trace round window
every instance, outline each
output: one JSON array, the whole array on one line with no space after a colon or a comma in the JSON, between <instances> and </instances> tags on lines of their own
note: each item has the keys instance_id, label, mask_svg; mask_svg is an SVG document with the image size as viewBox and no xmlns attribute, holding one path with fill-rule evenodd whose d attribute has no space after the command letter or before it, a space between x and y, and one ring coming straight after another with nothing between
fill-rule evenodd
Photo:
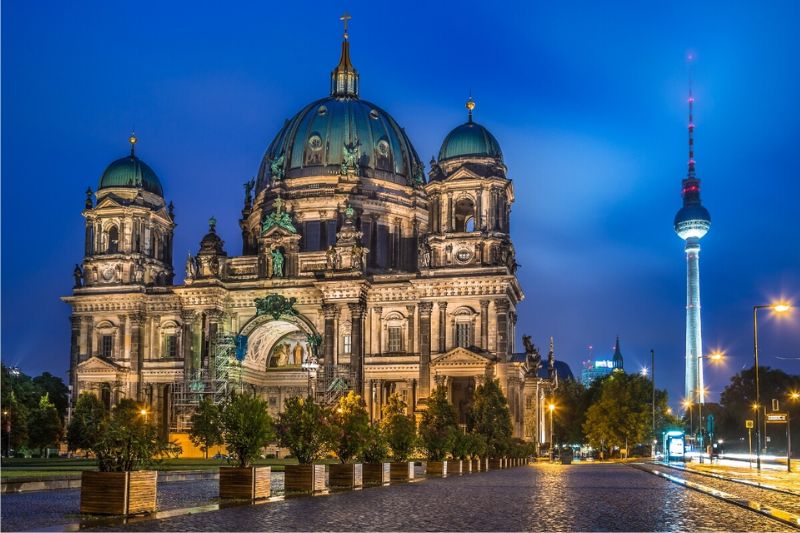
<instances>
[{"instance_id":1,"label":"round window","mask_svg":"<svg viewBox=\"0 0 800 533\"><path fill-rule=\"evenodd\" d=\"M461 248L456 251L455 256L457 261L462 263L466 263L470 261L472 257L472 253L469 249L465 248Z\"/></svg>"},{"instance_id":2,"label":"round window","mask_svg":"<svg viewBox=\"0 0 800 533\"><path fill-rule=\"evenodd\" d=\"M382 139L377 143L377 149L380 155L386 157L388 157L390 151L390 147L388 142L386 140Z\"/></svg>"},{"instance_id":3,"label":"round window","mask_svg":"<svg viewBox=\"0 0 800 533\"><path fill-rule=\"evenodd\" d=\"M325 116L327 113L327 107L323 105L321 105L318 109L318 111L317 111L320 116Z\"/></svg>"},{"instance_id":4,"label":"round window","mask_svg":"<svg viewBox=\"0 0 800 533\"><path fill-rule=\"evenodd\" d=\"M318 134L314 134L308 138L308 146L314 151L318 151L322 149L322 139Z\"/></svg>"}]
</instances>

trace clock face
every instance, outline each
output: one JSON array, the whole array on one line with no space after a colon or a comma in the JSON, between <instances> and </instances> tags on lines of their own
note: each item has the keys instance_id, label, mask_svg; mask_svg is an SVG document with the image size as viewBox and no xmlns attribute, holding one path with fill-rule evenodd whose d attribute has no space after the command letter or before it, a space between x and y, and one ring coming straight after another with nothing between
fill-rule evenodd
<instances>
[{"instance_id":1,"label":"clock face","mask_svg":"<svg viewBox=\"0 0 800 533\"><path fill-rule=\"evenodd\" d=\"M115 275L115 270L111 267L109 267L102 271L102 276L105 281L112 281Z\"/></svg>"},{"instance_id":2,"label":"clock face","mask_svg":"<svg viewBox=\"0 0 800 533\"><path fill-rule=\"evenodd\" d=\"M472 257L472 253L469 249L465 248L461 248L456 251L455 257L457 261L461 263L466 263L470 261Z\"/></svg>"}]
</instances>

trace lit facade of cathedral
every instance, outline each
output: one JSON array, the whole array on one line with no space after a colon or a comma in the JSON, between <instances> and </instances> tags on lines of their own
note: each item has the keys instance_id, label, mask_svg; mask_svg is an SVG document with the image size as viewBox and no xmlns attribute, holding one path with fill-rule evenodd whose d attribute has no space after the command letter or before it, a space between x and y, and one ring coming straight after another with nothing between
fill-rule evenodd
<instances>
[{"instance_id":1,"label":"lit facade of cathedral","mask_svg":"<svg viewBox=\"0 0 800 533\"><path fill-rule=\"evenodd\" d=\"M319 402L330 403L350 388L361 394L373 419L380 419L382 406L395 391L407 401L410 414L422 411L432 388L445 386L463 424L476 385L486 378L498 379L510 405L515 436L538 442L550 442L544 407L556 383L552 349L544 369L538 352L526 340L526 354L513 354L518 304L522 299L509 220L514 193L498 142L488 130L472 120L474 101L468 100L468 121L449 132L426 177L423 165L403 129L384 110L359 97L359 77L350 60L348 35L345 31L340 61L331 74L331 95L307 105L283 126L267 149L256 178L246 184L241 220L242 255L229 255L211 220L196 255L186 258L184 284L174 284L172 242L175 225L172 203L166 203L158 175L135 154L136 138L131 136L131 153L106 168L94 197L87 190L85 251L82 265L76 265L74 294L63 298L72 308L70 379L76 395L89 390L110 404L126 396L147 403L165 433L186 431L193 406L205 395L219 400L231 389L248 389L265 397L276 413L287 397L310 394Z\"/></svg>"}]
</instances>

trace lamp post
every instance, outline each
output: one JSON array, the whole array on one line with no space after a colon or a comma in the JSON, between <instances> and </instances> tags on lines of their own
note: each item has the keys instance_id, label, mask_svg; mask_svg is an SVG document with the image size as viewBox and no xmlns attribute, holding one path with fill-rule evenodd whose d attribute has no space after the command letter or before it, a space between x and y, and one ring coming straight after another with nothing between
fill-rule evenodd
<instances>
[{"instance_id":1,"label":"lamp post","mask_svg":"<svg viewBox=\"0 0 800 533\"><path fill-rule=\"evenodd\" d=\"M147 423L148 412L146 408L145 410L144 408L140 410L140 414L144 419L145 423Z\"/></svg>"},{"instance_id":2,"label":"lamp post","mask_svg":"<svg viewBox=\"0 0 800 533\"><path fill-rule=\"evenodd\" d=\"M550 450L551 462L554 458L554 445L553 422L553 414L555 409L555 405L552 401L548 406L549 413L550 417L550 422L549 426L550 430Z\"/></svg>"},{"instance_id":3,"label":"lamp post","mask_svg":"<svg viewBox=\"0 0 800 533\"><path fill-rule=\"evenodd\" d=\"M790 427L791 413L789 413L787 408L787 468L787 472L791 472L791 432ZM790 392L789 395L789 399L792 403L800 398L800 392Z\"/></svg>"},{"instance_id":4,"label":"lamp post","mask_svg":"<svg viewBox=\"0 0 800 533\"><path fill-rule=\"evenodd\" d=\"M686 399L685 401L684 399L683 405L684 409L689 411L690 421L690 433L693 437L694 440L693 414L692 408L692 404L693 405L690 399Z\"/></svg>"},{"instance_id":5,"label":"lamp post","mask_svg":"<svg viewBox=\"0 0 800 533\"><path fill-rule=\"evenodd\" d=\"M7 432L7 450L6 457L10 459L11 441L11 432L12 428L10 412L11 411L5 410L2 413L5 418L6 416Z\"/></svg>"},{"instance_id":6,"label":"lamp post","mask_svg":"<svg viewBox=\"0 0 800 533\"><path fill-rule=\"evenodd\" d=\"M757 305L753 306L753 324L754 346L755 385L756 401L756 406L761 407L760 397L759 367L758 354L758 332L757 311L760 309L771 309L777 313L785 313L791 310L791 306L784 302L765 305ZM757 407L756 412L756 438L757 460L757 470L761 471L761 409Z\"/></svg>"}]
</instances>

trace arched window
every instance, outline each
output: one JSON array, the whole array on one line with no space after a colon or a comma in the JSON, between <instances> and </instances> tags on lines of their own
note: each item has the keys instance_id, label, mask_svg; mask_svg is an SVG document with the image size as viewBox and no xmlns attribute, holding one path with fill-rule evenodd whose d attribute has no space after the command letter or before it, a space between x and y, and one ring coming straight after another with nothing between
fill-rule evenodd
<instances>
[{"instance_id":1,"label":"arched window","mask_svg":"<svg viewBox=\"0 0 800 533\"><path fill-rule=\"evenodd\" d=\"M116 226L112 225L107 232L108 236L107 241L107 253L117 253L119 250L119 232Z\"/></svg>"},{"instance_id":2,"label":"arched window","mask_svg":"<svg viewBox=\"0 0 800 533\"><path fill-rule=\"evenodd\" d=\"M383 319L385 335L385 349L386 353L402 353L404 348L404 341L406 325L406 319L400 312L392 312Z\"/></svg>"},{"instance_id":3,"label":"arched window","mask_svg":"<svg viewBox=\"0 0 800 533\"><path fill-rule=\"evenodd\" d=\"M475 344L474 340L475 322L477 315L474 310L465 306L454 311L453 316L453 342L455 346L467 348Z\"/></svg>"},{"instance_id":4,"label":"arched window","mask_svg":"<svg viewBox=\"0 0 800 533\"><path fill-rule=\"evenodd\" d=\"M455 232L469 232L474 231L474 222L475 208L472 199L468 197L461 197L456 203L454 208Z\"/></svg>"}]
</instances>

